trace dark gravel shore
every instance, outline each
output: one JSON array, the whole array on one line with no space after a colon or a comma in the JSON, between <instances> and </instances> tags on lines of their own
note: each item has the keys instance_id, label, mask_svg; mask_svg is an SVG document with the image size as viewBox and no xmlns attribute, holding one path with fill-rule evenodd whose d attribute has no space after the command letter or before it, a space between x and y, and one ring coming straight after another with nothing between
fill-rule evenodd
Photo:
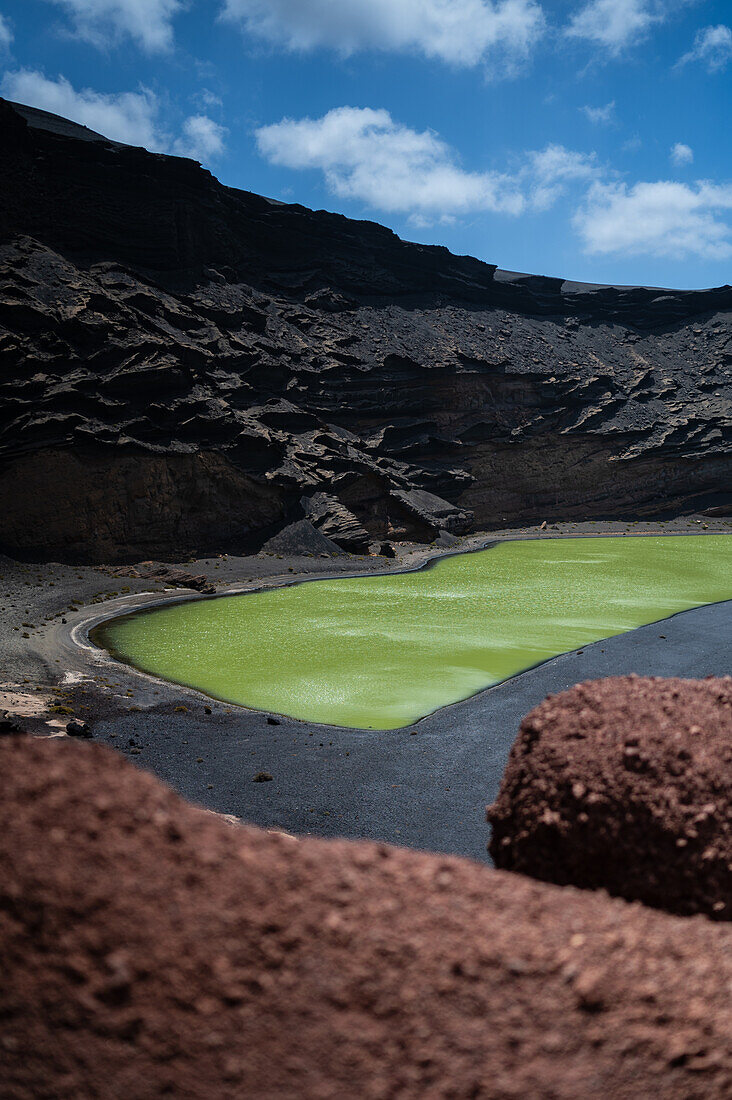
<instances>
[{"instance_id":1,"label":"dark gravel shore","mask_svg":"<svg viewBox=\"0 0 732 1100\"><path fill-rule=\"evenodd\" d=\"M727 674L732 667L732 602L696 609L557 658L463 702L447 707L404 730L368 733L283 719L272 725L266 714L221 703L176 685L155 681L111 660L84 640L89 625L109 614L176 595L161 581L112 576L101 568L16 563L0 560L2 709L7 709L31 733L62 736L72 716L90 724L94 738L135 759L194 802L252 823L301 834L373 838L408 846L486 858L485 805L495 797L521 718L547 695L586 679L627 674L693 677ZM416 565L439 552L427 547L400 547L397 559L369 558L226 557L183 563L187 571L207 574L221 592L315 575L396 570ZM729 521L695 517L666 524L565 524L546 531L493 532L460 541L466 550L494 538L616 534L729 532ZM252 782L258 772L273 776L271 781Z\"/></svg>"}]
</instances>

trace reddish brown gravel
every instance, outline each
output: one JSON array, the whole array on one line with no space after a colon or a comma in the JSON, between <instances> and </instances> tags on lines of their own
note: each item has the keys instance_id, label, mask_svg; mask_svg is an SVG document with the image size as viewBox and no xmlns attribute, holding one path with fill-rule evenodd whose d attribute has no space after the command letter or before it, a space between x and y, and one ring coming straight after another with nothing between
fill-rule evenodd
<instances>
[{"instance_id":1,"label":"reddish brown gravel","mask_svg":"<svg viewBox=\"0 0 732 1100\"><path fill-rule=\"evenodd\" d=\"M100 745L18 737L0 741L0 1092L4 1100L194 1098L325 1100L563 1098L716 1100L732 1095L732 1043L728 991L732 973L730 928L699 918L685 920L593 893L554 887L461 860L361 843L300 840L222 824Z\"/></svg>"},{"instance_id":2,"label":"reddish brown gravel","mask_svg":"<svg viewBox=\"0 0 732 1100\"><path fill-rule=\"evenodd\" d=\"M610 893L683 915L702 913L719 921L732 919L732 679L683 680L629 677L583 683L546 700L523 720L497 800L487 810L492 829L490 851L496 866L555 883L607 889Z\"/></svg>"}]
</instances>

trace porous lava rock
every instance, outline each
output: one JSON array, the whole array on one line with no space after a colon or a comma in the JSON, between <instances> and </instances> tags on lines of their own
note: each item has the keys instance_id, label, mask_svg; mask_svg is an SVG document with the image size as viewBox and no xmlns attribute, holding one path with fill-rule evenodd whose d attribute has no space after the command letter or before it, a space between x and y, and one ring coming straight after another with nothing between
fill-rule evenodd
<instances>
[{"instance_id":1,"label":"porous lava rock","mask_svg":"<svg viewBox=\"0 0 732 1100\"><path fill-rule=\"evenodd\" d=\"M679 914L704 914L720 921L732 918L732 678L696 680L627 677L583 683L547 699L523 720L496 801L487 809L492 831L490 851L496 866L552 882L599 889Z\"/></svg>"},{"instance_id":2,"label":"porous lava rock","mask_svg":"<svg viewBox=\"0 0 732 1100\"><path fill-rule=\"evenodd\" d=\"M283 1098L302 1100L465 1098L663 1098L718 1100L732 1091L732 1053L728 993L732 964L728 928L699 918L687 921L599 894L553 887L455 858L399 850L372 843L327 842L234 828L186 804L162 784L101 746L22 737L0 741L0 944L3 974L0 990L2 1093L13 1100L78 1097Z\"/></svg>"}]
</instances>

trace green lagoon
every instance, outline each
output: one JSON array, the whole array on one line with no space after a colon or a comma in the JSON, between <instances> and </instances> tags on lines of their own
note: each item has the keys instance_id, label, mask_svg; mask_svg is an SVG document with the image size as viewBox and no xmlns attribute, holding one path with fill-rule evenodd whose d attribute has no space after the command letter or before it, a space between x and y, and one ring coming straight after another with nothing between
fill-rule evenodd
<instances>
[{"instance_id":1,"label":"green lagoon","mask_svg":"<svg viewBox=\"0 0 732 1100\"><path fill-rule=\"evenodd\" d=\"M551 657L699 605L732 598L732 537L727 535L560 539L504 542L484 551L445 558L432 567L413 573L313 581L250 594L183 603L110 621L95 632L95 642L143 671L190 686L219 699L315 722L383 730L404 726L437 709L489 687Z\"/></svg>"}]
</instances>

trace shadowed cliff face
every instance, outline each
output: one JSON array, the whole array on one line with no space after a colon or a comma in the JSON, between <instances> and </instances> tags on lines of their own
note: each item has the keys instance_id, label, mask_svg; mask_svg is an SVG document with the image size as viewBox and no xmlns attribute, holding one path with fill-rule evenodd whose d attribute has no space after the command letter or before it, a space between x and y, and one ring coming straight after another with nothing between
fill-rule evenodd
<instances>
[{"instance_id":1,"label":"shadowed cliff face","mask_svg":"<svg viewBox=\"0 0 732 1100\"><path fill-rule=\"evenodd\" d=\"M4 513L4 551L106 561L145 554L170 555L251 545L305 511L334 538L361 549L375 536L431 538L440 527L455 531L556 518L647 514L719 504L730 479L730 366L732 362L732 288L692 291L597 287L508 273L444 249L404 243L387 229L225 188L193 162L117 145L61 119L0 101L3 206L0 212L0 348L4 368L0 391L0 504Z\"/></svg>"}]
</instances>

